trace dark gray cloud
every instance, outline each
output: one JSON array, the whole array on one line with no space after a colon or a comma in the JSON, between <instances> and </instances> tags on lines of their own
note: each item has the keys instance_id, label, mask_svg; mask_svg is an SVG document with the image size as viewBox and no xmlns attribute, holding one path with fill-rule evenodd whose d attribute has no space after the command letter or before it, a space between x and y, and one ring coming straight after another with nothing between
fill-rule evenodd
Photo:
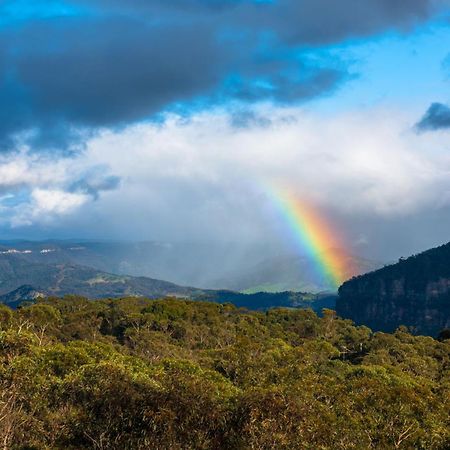
<instances>
[{"instance_id":1,"label":"dark gray cloud","mask_svg":"<svg viewBox=\"0 0 450 450\"><path fill-rule=\"evenodd\" d=\"M198 93L208 91L218 84L225 64L228 58L226 49L219 49L207 26L196 28L194 33L189 27L151 26L133 19L107 20L69 21L60 25L50 26L46 23L33 24L14 36L3 36L4 54L3 63L11 72L4 72L0 89L1 113L0 133L7 138L23 129L31 130L30 135L34 144L40 147L62 145L67 137L72 141L76 132L73 127L86 128L119 125L151 115L172 102L186 100Z\"/></svg>"},{"instance_id":2,"label":"dark gray cloud","mask_svg":"<svg viewBox=\"0 0 450 450\"><path fill-rule=\"evenodd\" d=\"M446 129L450 128L450 107L444 104L435 102L437 103L432 103L424 115L421 119L416 125L416 129L419 131L429 131L442 129Z\"/></svg>"},{"instance_id":3,"label":"dark gray cloud","mask_svg":"<svg viewBox=\"0 0 450 450\"><path fill-rule=\"evenodd\" d=\"M26 86L35 108L47 115L51 115L55 111L62 111L66 119L77 123L98 126L135 120L158 110L170 102L186 99L203 89L208 89L217 84L227 58L226 49L220 49L211 37L211 32L208 27L196 28L195 33L190 27L151 26L132 20L75 23L50 29L40 26L32 27L23 37L23 46L15 62L18 79ZM41 40L39 47L30 48L26 43ZM60 43L52 49L54 41Z\"/></svg>"},{"instance_id":4,"label":"dark gray cloud","mask_svg":"<svg viewBox=\"0 0 450 450\"><path fill-rule=\"evenodd\" d=\"M432 14L431 0L345 0L338 2L334 0L279 0L275 2L257 2L249 0L131 0L126 2L115 0L72 0L72 4L83 5L89 12L73 16L13 23L0 30L0 149L10 149L25 141L35 149L77 149L87 134L100 127L116 127L147 118L169 106L201 97L218 101L235 97L247 101L267 99L288 102L310 98L332 89L347 77L346 71L331 61L329 67L316 67L301 58L301 47L336 42L349 37L362 36L392 28L404 29Z\"/></svg>"},{"instance_id":5,"label":"dark gray cloud","mask_svg":"<svg viewBox=\"0 0 450 450\"><path fill-rule=\"evenodd\" d=\"M413 0L406 2L402 0L342 0L338 2L333 0L311 0L305 1L281 0L272 6L275 17L275 27L280 35L291 42L313 44L329 43L351 37L361 37L384 30L393 28L406 29L421 20L425 20L432 10L432 2L428 0Z\"/></svg>"},{"instance_id":6,"label":"dark gray cloud","mask_svg":"<svg viewBox=\"0 0 450 450\"><path fill-rule=\"evenodd\" d=\"M232 27L243 27L247 30L260 31L272 31L283 39L302 44L331 42L349 37L363 36L383 30L394 28L406 29L417 22L425 19L445 3L431 0L342 0L278 0L274 1L242 0L132 0L125 2L117 0L76 0L82 4L98 4L105 8L131 12L141 11L162 14L203 14L210 15L210 19L215 20L219 17L220 23Z\"/></svg>"},{"instance_id":7,"label":"dark gray cloud","mask_svg":"<svg viewBox=\"0 0 450 450\"><path fill-rule=\"evenodd\" d=\"M75 182L69 187L68 191L74 193L81 193L90 195L93 199L97 200L102 192L114 190L118 188L121 182L121 178L113 175L105 175L90 173ZM98 172L98 169L95 171Z\"/></svg>"}]
</instances>

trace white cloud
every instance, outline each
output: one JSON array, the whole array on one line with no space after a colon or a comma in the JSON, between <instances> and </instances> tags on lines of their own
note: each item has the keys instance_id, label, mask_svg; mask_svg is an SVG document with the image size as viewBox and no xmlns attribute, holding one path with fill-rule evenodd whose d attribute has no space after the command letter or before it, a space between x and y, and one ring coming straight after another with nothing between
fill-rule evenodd
<instances>
[{"instance_id":1,"label":"white cloud","mask_svg":"<svg viewBox=\"0 0 450 450\"><path fill-rule=\"evenodd\" d=\"M23 205L19 205L16 210L16 214L12 218L12 225L16 227L27 225L31 225L36 222L41 223L51 222L55 216L59 216L68 214L76 210L91 199L87 194L72 193L54 189L50 190L42 189L38 188L33 190L31 194L31 200Z\"/></svg>"},{"instance_id":2,"label":"white cloud","mask_svg":"<svg viewBox=\"0 0 450 450\"><path fill-rule=\"evenodd\" d=\"M75 236L88 229L99 236L124 237L134 239L175 239L258 240L277 229L276 219L270 213L264 192L271 184L281 184L314 202L342 224L355 243L362 234L369 243L373 235L367 229L385 221L429 216L432 223L435 211L441 219L447 205L450 187L450 135L443 133L417 134L410 128L417 118L386 106L360 111L322 115L298 108L279 108L263 105L252 112L265 120L249 120L245 126L236 127L231 112L221 110L200 113L189 119L169 115L163 123L135 125L119 131L104 131L87 143L85 153L73 157L53 161L40 159L23 151L0 165L3 191L21 183L29 187L31 194L26 203L15 208L9 219L14 225L47 223L51 219L56 228L72 229ZM74 191L70 186L95 167L104 167L103 174L119 176L122 182L119 188L98 199L84 191Z\"/></svg>"},{"instance_id":3,"label":"white cloud","mask_svg":"<svg viewBox=\"0 0 450 450\"><path fill-rule=\"evenodd\" d=\"M34 209L34 215L39 215L48 213L65 214L79 207L85 203L90 198L86 195L66 192L58 190L51 190L37 189L32 192L32 197L35 208Z\"/></svg>"},{"instance_id":4,"label":"white cloud","mask_svg":"<svg viewBox=\"0 0 450 450\"><path fill-rule=\"evenodd\" d=\"M57 221L60 216L64 216L75 212L84 204L97 198L97 192L108 188L107 182L109 174L107 169L103 166L94 166L87 161L84 154L70 157L55 157L51 155L39 155L32 153L29 149L23 148L17 152L5 154L0 157L0 210L2 211L1 224L8 223L14 227L37 225ZM90 186L85 180L90 175Z\"/></svg>"},{"instance_id":5,"label":"white cloud","mask_svg":"<svg viewBox=\"0 0 450 450\"><path fill-rule=\"evenodd\" d=\"M88 148L90 158L97 163L108 160L112 172L128 179L128 188L145 190L150 198L163 199L166 195L162 185L172 182L192 186L207 184L215 186L219 191L237 190L240 196L253 195L249 192L262 184L281 183L323 205L352 213L358 211L374 214L393 215L412 212L439 200L442 183L450 187L450 156L448 135L433 136L417 135L410 127L412 118L386 108L372 111L349 113L334 117L320 117L298 109L267 108L258 112L271 120L271 126L262 127L257 124L244 128L233 128L229 114L222 112L200 114L188 121L173 116L163 125L138 125L118 133L107 132L91 142Z\"/></svg>"},{"instance_id":6,"label":"white cloud","mask_svg":"<svg viewBox=\"0 0 450 450\"><path fill-rule=\"evenodd\" d=\"M77 167L71 167L73 160L64 158L58 159L51 156L43 156L31 154L26 147L13 154L6 153L0 157L0 185L3 189L8 188L12 188L23 185L50 184L62 183L69 178L69 172L71 172L70 178L81 168Z\"/></svg>"}]
</instances>

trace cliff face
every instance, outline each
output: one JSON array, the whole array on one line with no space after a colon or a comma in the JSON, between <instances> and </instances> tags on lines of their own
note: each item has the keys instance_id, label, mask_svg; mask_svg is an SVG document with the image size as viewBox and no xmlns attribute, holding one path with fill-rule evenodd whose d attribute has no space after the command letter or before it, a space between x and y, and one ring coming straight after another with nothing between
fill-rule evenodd
<instances>
[{"instance_id":1,"label":"cliff face","mask_svg":"<svg viewBox=\"0 0 450 450\"><path fill-rule=\"evenodd\" d=\"M450 243L400 261L396 264L388 266L374 272L354 278L344 283L340 288L336 308L338 314L343 317L351 319L357 323L366 325L374 330L385 331L392 331L401 325L412 327L417 334L437 335L443 328L450 328Z\"/></svg>"}]
</instances>

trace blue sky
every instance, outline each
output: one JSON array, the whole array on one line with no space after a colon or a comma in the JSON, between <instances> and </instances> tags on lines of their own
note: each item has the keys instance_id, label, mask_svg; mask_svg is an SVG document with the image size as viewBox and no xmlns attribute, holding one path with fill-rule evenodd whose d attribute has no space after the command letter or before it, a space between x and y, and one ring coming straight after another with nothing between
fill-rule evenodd
<instances>
[{"instance_id":1,"label":"blue sky","mask_svg":"<svg viewBox=\"0 0 450 450\"><path fill-rule=\"evenodd\" d=\"M224 0L128 1L108 0L34 1L4 1L0 6L0 202L2 217L0 227L5 237L43 238L60 237L95 237L171 240L278 240L276 218L269 217L256 185L280 179L292 189L315 203L341 228L356 251L388 258L449 240L442 223L450 225L449 139L450 11L447 1L353 0L321 0L257 2ZM178 213L185 218L182 226L177 221Z\"/></svg>"},{"instance_id":2,"label":"blue sky","mask_svg":"<svg viewBox=\"0 0 450 450\"><path fill-rule=\"evenodd\" d=\"M89 12L88 9L84 8L64 2L48 0L43 2L38 1L32 2L25 0L17 0L15 1L4 1L0 7L0 24L4 27L11 27L23 25L30 21L37 20L57 20L58 18L83 16Z\"/></svg>"},{"instance_id":3,"label":"blue sky","mask_svg":"<svg viewBox=\"0 0 450 450\"><path fill-rule=\"evenodd\" d=\"M398 103L409 107L418 108L426 106L432 101L440 100L445 102L449 99L448 91L450 71L446 63L450 47L450 28L444 20L418 28L413 35L403 35L396 33L387 33L379 37L338 47L334 50L344 58L350 61L351 72L355 74L355 79L342 88L340 92L330 102L338 108L356 107L383 102Z\"/></svg>"}]
</instances>

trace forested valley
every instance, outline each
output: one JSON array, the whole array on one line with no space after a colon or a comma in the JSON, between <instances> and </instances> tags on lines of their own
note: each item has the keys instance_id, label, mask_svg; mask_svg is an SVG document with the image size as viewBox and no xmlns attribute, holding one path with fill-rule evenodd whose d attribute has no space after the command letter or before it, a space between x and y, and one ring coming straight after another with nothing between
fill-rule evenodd
<instances>
[{"instance_id":1,"label":"forested valley","mask_svg":"<svg viewBox=\"0 0 450 450\"><path fill-rule=\"evenodd\" d=\"M338 318L333 310L324 310L321 318L311 310L273 308L265 312L252 312L232 305L174 299L154 300L131 298L92 301L76 296L50 298L12 310L0 305L0 436L2 448L29 449L426 449L450 449L450 339L442 332L439 339L411 335L404 326L390 334L372 332L369 328Z\"/></svg>"}]
</instances>

